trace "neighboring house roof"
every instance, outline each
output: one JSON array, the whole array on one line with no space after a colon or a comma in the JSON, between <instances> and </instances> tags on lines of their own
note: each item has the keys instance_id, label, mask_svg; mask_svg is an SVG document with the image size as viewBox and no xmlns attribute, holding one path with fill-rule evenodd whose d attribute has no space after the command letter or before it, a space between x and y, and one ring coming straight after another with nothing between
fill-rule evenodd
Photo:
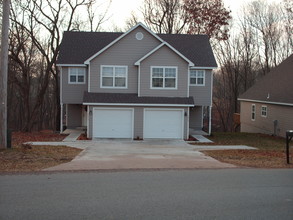
<instances>
[{"instance_id":1,"label":"neighboring house roof","mask_svg":"<svg viewBox=\"0 0 293 220\"><path fill-rule=\"evenodd\" d=\"M91 104L91 105L107 103L107 105L112 104L123 105L143 105L148 104L148 106L152 105L168 105L173 106L171 105L182 106L194 106L194 102L193 97L138 97L138 95L134 93L94 93L84 92L83 103L84 104Z\"/></svg>"},{"instance_id":2,"label":"neighboring house roof","mask_svg":"<svg viewBox=\"0 0 293 220\"><path fill-rule=\"evenodd\" d=\"M87 32L65 31L63 37L57 64L84 64L84 62L116 40L125 33L105 32ZM196 66L199 67L217 67L217 64L215 60L209 40L208 35L198 35L176 34L157 34L157 36L179 52Z\"/></svg>"},{"instance_id":3,"label":"neighboring house roof","mask_svg":"<svg viewBox=\"0 0 293 220\"><path fill-rule=\"evenodd\" d=\"M243 101L251 101L262 102L270 104L293 105L293 54L292 54L280 64L272 70L243 94L240 96L238 100Z\"/></svg>"}]
</instances>

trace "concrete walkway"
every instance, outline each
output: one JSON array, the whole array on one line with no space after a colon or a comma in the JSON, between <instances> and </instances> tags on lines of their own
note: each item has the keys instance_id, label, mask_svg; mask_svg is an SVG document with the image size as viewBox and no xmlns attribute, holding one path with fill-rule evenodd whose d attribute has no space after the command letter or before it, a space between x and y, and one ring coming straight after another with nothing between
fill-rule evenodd
<instances>
[{"instance_id":1,"label":"concrete walkway","mask_svg":"<svg viewBox=\"0 0 293 220\"><path fill-rule=\"evenodd\" d=\"M190 135L193 137L198 140L197 141L197 142L204 143L212 143L214 142L210 140L202 135Z\"/></svg>"},{"instance_id":2,"label":"concrete walkway","mask_svg":"<svg viewBox=\"0 0 293 220\"><path fill-rule=\"evenodd\" d=\"M190 145L183 141L175 140L166 141L158 140L143 141L121 140L100 140L98 141L86 141L62 142L33 142L32 145L65 145L82 149L84 149L77 157L70 162L53 167L48 168L43 170L50 171L58 171L89 170L109 170L132 169L175 169L214 168L232 168L237 166L220 162L210 157L203 154L198 150L212 149L227 149L227 146L208 146ZM228 149L252 149L246 146L228 146Z\"/></svg>"},{"instance_id":3,"label":"concrete walkway","mask_svg":"<svg viewBox=\"0 0 293 220\"><path fill-rule=\"evenodd\" d=\"M70 134L62 141L65 142L69 142L76 141L80 135L84 133L84 131L79 129L67 129L63 132L61 133L66 134Z\"/></svg>"}]
</instances>

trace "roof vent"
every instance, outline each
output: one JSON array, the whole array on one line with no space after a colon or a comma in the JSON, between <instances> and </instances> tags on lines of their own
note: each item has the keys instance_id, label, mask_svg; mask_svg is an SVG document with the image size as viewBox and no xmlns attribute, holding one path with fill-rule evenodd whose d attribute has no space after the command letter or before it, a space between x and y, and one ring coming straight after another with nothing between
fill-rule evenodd
<instances>
[{"instance_id":1,"label":"roof vent","mask_svg":"<svg viewBox=\"0 0 293 220\"><path fill-rule=\"evenodd\" d=\"M268 93L267 98L268 100L270 97L270 93Z\"/></svg>"},{"instance_id":2,"label":"roof vent","mask_svg":"<svg viewBox=\"0 0 293 220\"><path fill-rule=\"evenodd\" d=\"M136 35L136 39L138 40L142 40L144 36L142 32L137 32Z\"/></svg>"}]
</instances>

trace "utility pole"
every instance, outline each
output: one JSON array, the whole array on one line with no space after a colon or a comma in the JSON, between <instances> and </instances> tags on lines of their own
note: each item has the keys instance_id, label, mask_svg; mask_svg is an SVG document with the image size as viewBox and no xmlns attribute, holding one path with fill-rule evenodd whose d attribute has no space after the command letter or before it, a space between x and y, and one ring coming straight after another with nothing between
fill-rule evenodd
<instances>
[{"instance_id":1,"label":"utility pole","mask_svg":"<svg viewBox=\"0 0 293 220\"><path fill-rule=\"evenodd\" d=\"M0 74L0 149L4 149L7 148L7 86L8 64L8 41L9 23L10 1L11 0L3 0L3 9L2 14L3 12L2 21L1 51Z\"/></svg>"}]
</instances>

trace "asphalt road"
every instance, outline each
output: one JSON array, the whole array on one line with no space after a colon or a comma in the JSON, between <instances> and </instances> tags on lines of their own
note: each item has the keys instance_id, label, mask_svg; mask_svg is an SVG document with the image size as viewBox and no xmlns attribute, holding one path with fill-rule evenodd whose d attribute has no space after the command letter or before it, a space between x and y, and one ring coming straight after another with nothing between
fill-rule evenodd
<instances>
[{"instance_id":1,"label":"asphalt road","mask_svg":"<svg viewBox=\"0 0 293 220\"><path fill-rule=\"evenodd\" d=\"M283 169L222 169L218 170L194 170L162 171L142 171L103 173L93 172L11 175L0 175L0 219L27 220L68 219L72 220L91 219L191 219L280 219L293 219L293 170Z\"/></svg>"}]
</instances>

